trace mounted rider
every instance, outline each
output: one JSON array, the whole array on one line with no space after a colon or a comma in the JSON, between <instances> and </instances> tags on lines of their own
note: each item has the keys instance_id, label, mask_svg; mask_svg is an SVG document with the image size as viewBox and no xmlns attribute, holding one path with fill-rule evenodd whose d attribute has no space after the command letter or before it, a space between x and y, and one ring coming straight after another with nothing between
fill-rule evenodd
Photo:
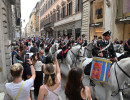
<instances>
[{"instance_id":1,"label":"mounted rider","mask_svg":"<svg viewBox=\"0 0 130 100\"><path fill-rule=\"evenodd\" d=\"M98 41L97 42L94 46L94 47L92 51L92 55L95 57L99 57L113 60L113 59L117 61L116 53L115 53L113 45L110 41L109 42L111 33L112 32L108 31L104 33L103 34L103 39ZM90 73L92 62L90 63L85 67L84 72L86 75L90 75ZM91 79L90 80L90 84L91 86L95 86L95 85Z\"/></svg>"},{"instance_id":2,"label":"mounted rider","mask_svg":"<svg viewBox=\"0 0 130 100\"><path fill-rule=\"evenodd\" d=\"M109 41L110 39L111 33L112 32L108 31L104 33L103 36L104 39L103 39L99 41L97 41L97 43L94 47L92 53L93 56L99 57L103 57L109 59L113 60L112 59L114 58L117 62L117 59L115 51L113 45L114 44Z\"/></svg>"},{"instance_id":3,"label":"mounted rider","mask_svg":"<svg viewBox=\"0 0 130 100\"><path fill-rule=\"evenodd\" d=\"M126 52L124 55L126 55L126 57L130 57L130 38L125 42L124 49Z\"/></svg>"},{"instance_id":4,"label":"mounted rider","mask_svg":"<svg viewBox=\"0 0 130 100\"><path fill-rule=\"evenodd\" d=\"M119 57L118 56L118 60L120 60L124 58L130 57L130 38L125 42L124 47L125 53Z\"/></svg>"}]
</instances>

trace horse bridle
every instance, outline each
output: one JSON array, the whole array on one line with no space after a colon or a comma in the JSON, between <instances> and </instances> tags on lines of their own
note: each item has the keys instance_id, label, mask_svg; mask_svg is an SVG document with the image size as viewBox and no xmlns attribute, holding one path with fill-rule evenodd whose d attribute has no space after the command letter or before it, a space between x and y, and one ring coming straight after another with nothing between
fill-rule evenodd
<instances>
[{"instance_id":1,"label":"horse bridle","mask_svg":"<svg viewBox=\"0 0 130 100\"><path fill-rule=\"evenodd\" d=\"M115 74L118 86L118 92L114 95L110 95L112 96L116 96L119 92L124 90L125 89L121 89L119 83L117 75L116 68L114 66ZM116 63L120 70L129 78L130 78L130 75L129 75L121 68L117 62L116 60Z\"/></svg>"},{"instance_id":2,"label":"horse bridle","mask_svg":"<svg viewBox=\"0 0 130 100\"><path fill-rule=\"evenodd\" d=\"M77 50L78 54L76 54L78 55L74 54L74 52L70 50L72 53L76 58L76 59L80 57L85 57L83 56L79 56L80 49L82 48L82 45L78 51Z\"/></svg>"},{"instance_id":3,"label":"horse bridle","mask_svg":"<svg viewBox=\"0 0 130 100\"><path fill-rule=\"evenodd\" d=\"M76 63L79 57L84 57L82 56L78 56L80 51L80 50L82 47L82 45L78 51L77 50L78 54L78 55L74 54L74 52L70 50L72 54L76 57L76 59L75 66L76 64ZM73 62L74 62L72 58L71 58Z\"/></svg>"}]
</instances>

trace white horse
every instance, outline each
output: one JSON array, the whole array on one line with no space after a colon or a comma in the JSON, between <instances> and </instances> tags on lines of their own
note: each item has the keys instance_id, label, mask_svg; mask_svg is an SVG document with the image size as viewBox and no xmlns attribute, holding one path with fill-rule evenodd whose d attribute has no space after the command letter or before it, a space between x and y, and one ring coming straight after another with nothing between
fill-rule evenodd
<instances>
[{"instance_id":1,"label":"white horse","mask_svg":"<svg viewBox=\"0 0 130 100\"><path fill-rule=\"evenodd\" d=\"M123 45L119 44L115 44L117 45L113 45L115 51L119 53L123 53L124 51Z\"/></svg>"},{"instance_id":2,"label":"white horse","mask_svg":"<svg viewBox=\"0 0 130 100\"><path fill-rule=\"evenodd\" d=\"M121 60L116 63L116 61L112 66L110 72L110 76L108 80L108 84L103 84L103 86L105 90L105 100L111 100L110 98L112 93L115 92L118 94L119 92L120 100L124 100L122 95L122 91L118 91L123 88L124 83L128 78L129 77L130 79L130 56L129 58L125 58ZM98 97L96 95L95 87L93 87L94 94L97 99ZM88 63L91 62L92 59L89 58ZM128 76L126 74L127 72ZM85 66L84 64L83 67Z\"/></svg>"},{"instance_id":3,"label":"white horse","mask_svg":"<svg viewBox=\"0 0 130 100\"><path fill-rule=\"evenodd\" d=\"M77 66L77 62L79 62L83 56L84 52L84 48L82 46L78 45L77 46L73 46L67 53L66 58L65 57L62 63L64 67L61 68L61 71L66 77L68 73L71 68L72 67L76 67ZM62 50L59 50L56 52L60 52Z\"/></svg>"},{"instance_id":4,"label":"white horse","mask_svg":"<svg viewBox=\"0 0 130 100\"><path fill-rule=\"evenodd\" d=\"M92 51L94 44L92 42L90 43L86 46L84 48L84 57L91 58L92 58Z\"/></svg>"},{"instance_id":5,"label":"white horse","mask_svg":"<svg viewBox=\"0 0 130 100\"><path fill-rule=\"evenodd\" d=\"M49 51L49 55L56 54L54 53L58 50L59 44L58 43L54 43L50 48Z\"/></svg>"}]
</instances>

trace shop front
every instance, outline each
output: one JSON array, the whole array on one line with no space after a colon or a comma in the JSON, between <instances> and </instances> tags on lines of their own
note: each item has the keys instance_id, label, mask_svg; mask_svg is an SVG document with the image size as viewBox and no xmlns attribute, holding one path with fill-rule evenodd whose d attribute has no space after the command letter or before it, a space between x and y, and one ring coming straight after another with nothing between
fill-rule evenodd
<instances>
[{"instance_id":1,"label":"shop front","mask_svg":"<svg viewBox=\"0 0 130 100\"><path fill-rule=\"evenodd\" d=\"M90 17L91 15L90 19L91 17L90 22L90 36L89 34L90 38L89 36L91 42L93 40L93 36L96 35L99 37L102 36L103 30L103 20L104 16L102 15L104 15L103 10L104 12L104 0L98 0L91 2L91 10Z\"/></svg>"}]
</instances>

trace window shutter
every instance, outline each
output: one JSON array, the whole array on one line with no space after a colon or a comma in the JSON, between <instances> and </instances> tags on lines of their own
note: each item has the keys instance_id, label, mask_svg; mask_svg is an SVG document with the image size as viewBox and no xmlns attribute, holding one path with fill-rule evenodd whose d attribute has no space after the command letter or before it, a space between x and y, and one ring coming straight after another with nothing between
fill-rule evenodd
<instances>
[{"instance_id":1,"label":"window shutter","mask_svg":"<svg viewBox=\"0 0 130 100\"><path fill-rule=\"evenodd\" d=\"M75 11L76 13L78 10L78 0L76 0L76 5L75 8L76 6Z\"/></svg>"},{"instance_id":2,"label":"window shutter","mask_svg":"<svg viewBox=\"0 0 130 100\"><path fill-rule=\"evenodd\" d=\"M69 14L69 5L67 3L67 17Z\"/></svg>"},{"instance_id":3,"label":"window shutter","mask_svg":"<svg viewBox=\"0 0 130 100\"><path fill-rule=\"evenodd\" d=\"M71 0L70 7L70 16L72 13L72 2Z\"/></svg>"},{"instance_id":4,"label":"window shutter","mask_svg":"<svg viewBox=\"0 0 130 100\"><path fill-rule=\"evenodd\" d=\"M64 17L66 17L66 5L64 8Z\"/></svg>"}]
</instances>

